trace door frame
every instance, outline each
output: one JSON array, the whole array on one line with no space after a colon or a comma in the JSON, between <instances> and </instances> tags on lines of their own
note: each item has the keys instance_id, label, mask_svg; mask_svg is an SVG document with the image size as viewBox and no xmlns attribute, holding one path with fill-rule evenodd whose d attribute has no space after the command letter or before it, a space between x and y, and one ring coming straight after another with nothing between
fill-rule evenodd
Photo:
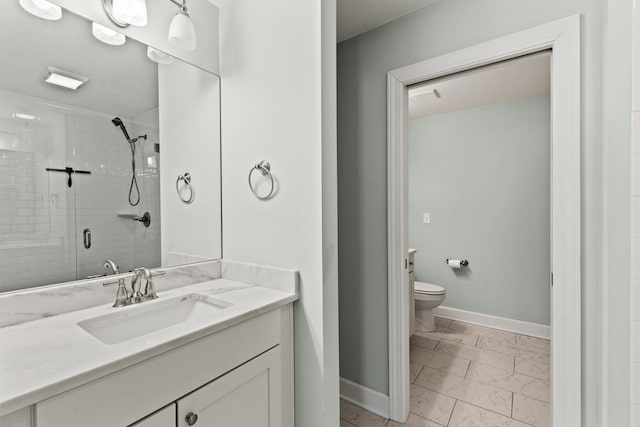
<instances>
[{"instance_id":1,"label":"door frame","mask_svg":"<svg viewBox=\"0 0 640 427\"><path fill-rule=\"evenodd\" d=\"M408 242L408 192L407 188L408 176L407 141L408 105L407 86L440 77L545 50L552 50L551 71L551 332L552 341L551 364L551 412L552 426L579 427L581 423L581 291L580 132L580 15L576 15L387 72L387 182L388 272L389 384L389 415L394 421L405 422L409 413L410 394L409 363L409 310L407 262Z\"/></svg>"}]
</instances>

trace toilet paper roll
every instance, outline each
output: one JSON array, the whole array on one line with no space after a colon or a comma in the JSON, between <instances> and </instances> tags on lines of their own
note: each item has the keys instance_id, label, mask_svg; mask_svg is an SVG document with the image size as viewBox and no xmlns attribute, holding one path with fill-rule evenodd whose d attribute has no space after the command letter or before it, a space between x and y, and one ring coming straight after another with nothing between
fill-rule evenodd
<instances>
[{"instance_id":1,"label":"toilet paper roll","mask_svg":"<svg viewBox=\"0 0 640 427\"><path fill-rule=\"evenodd\" d=\"M460 269L462 266L462 261L460 260L453 259L449 259L448 258L447 263L451 268L458 269Z\"/></svg>"}]
</instances>

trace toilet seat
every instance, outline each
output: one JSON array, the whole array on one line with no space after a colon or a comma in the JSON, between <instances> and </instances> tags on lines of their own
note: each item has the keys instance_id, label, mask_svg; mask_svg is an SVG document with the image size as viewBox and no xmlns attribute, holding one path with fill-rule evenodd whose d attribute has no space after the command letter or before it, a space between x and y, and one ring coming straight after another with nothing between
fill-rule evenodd
<instances>
[{"instance_id":1,"label":"toilet seat","mask_svg":"<svg viewBox=\"0 0 640 427\"><path fill-rule=\"evenodd\" d=\"M443 287L430 283L426 282L422 282L416 281L414 285L414 291L416 294L437 295L441 295L445 294L445 290Z\"/></svg>"}]
</instances>

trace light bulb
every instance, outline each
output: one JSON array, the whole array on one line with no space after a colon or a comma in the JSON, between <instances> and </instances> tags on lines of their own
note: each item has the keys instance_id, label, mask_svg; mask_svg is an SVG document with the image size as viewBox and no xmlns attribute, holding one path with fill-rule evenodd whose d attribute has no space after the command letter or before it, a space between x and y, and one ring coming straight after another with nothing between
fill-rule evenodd
<instances>
[{"instance_id":1,"label":"light bulb","mask_svg":"<svg viewBox=\"0 0 640 427\"><path fill-rule=\"evenodd\" d=\"M143 26L147 25L147 9L145 0L112 0L112 13L117 20L136 26Z\"/></svg>"}]
</instances>

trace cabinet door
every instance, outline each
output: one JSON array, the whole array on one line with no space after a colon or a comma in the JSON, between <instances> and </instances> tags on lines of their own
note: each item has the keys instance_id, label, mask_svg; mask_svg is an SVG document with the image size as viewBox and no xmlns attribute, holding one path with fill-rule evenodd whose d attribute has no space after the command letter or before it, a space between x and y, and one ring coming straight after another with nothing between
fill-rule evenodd
<instances>
[{"instance_id":1,"label":"cabinet door","mask_svg":"<svg viewBox=\"0 0 640 427\"><path fill-rule=\"evenodd\" d=\"M192 426L201 427L228 426L239 427L280 427L282 423L282 395L281 390L282 384L280 358L280 346L277 346L179 400L177 424L180 427Z\"/></svg>"},{"instance_id":2,"label":"cabinet door","mask_svg":"<svg viewBox=\"0 0 640 427\"><path fill-rule=\"evenodd\" d=\"M129 427L176 427L176 404L172 403L166 407L139 421L135 423L130 425Z\"/></svg>"}]
</instances>

